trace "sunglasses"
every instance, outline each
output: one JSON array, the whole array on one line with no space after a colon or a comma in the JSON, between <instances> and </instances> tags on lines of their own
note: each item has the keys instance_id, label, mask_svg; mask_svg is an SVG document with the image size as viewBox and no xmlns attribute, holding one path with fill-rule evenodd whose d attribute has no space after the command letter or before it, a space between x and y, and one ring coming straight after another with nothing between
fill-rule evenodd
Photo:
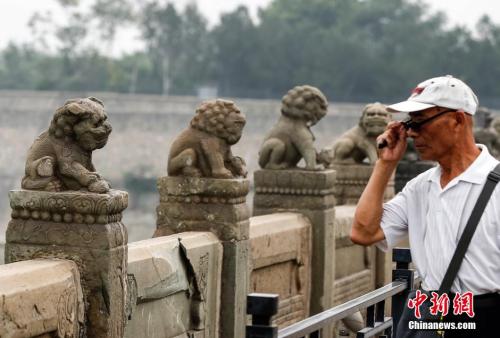
<instances>
[{"instance_id":1,"label":"sunglasses","mask_svg":"<svg viewBox=\"0 0 500 338\"><path fill-rule=\"evenodd\" d=\"M415 121L410 118L401 122L406 130L412 129L413 131L417 132L421 129L423 125L444 114L450 112L454 112L458 111L454 109L450 109L439 113L429 118L425 119L421 121Z\"/></svg>"}]
</instances>

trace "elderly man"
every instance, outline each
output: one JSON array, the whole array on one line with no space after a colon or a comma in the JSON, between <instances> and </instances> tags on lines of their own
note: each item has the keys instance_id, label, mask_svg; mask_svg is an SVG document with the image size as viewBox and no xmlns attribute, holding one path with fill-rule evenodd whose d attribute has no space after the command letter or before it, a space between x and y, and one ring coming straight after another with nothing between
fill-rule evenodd
<instances>
[{"instance_id":1,"label":"elderly man","mask_svg":"<svg viewBox=\"0 0 500 338\"><path fill-rule=\"evenodd\" d=\"M409 112L410 120L403 122L392 122L378 139L379 146L378 157L372 175L359 201L355 214L351 235L352 242L363 245L377 244L380 248L387 250L408 236L413 260L422 279L422 289L430 291L439 289L465 226L490 172L499 164L489 153L486 147L474 142L472 116L476 111L479 102L472 90L461 80L448 76L429 79L419 84L413 91L408 100L388 107L392 112ZM445 317L444 321L460 321L471 320L476 323L476 330L448 330L444 337L490 337L489 329L496 325L497 314L500 308L500 185L496 185L477 227L450 291L450 313L453 312L453 295L472 291L475 316L469 320L467 315ZM435 161L440 165L421 174L409 182L402 191L387 203L383 203L384 191L392 174L406 149L407 137L413 138L416 149L421 159Z\"/></svg>"}]
</instances>

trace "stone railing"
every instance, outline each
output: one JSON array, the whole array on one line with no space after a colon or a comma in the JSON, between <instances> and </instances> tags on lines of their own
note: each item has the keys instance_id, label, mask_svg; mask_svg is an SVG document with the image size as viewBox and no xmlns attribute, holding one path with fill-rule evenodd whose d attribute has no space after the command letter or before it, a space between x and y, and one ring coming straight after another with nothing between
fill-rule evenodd
<instances>
[{"instance_id":1,"label":"stone railing","mask_svg":"<svg viewBox=\"0 0 500 338\"><path fill-rule=\"evenodd\" d=\"M249 188L249 180L191 179L164 177L159 179L160 203L158 208L156 238L126 244L126 229L120 222L121 212L127 205L127 194L116 190L104 195L13 191L10 196L13 211L6 238L6 265L0 267L0 297L5 300L0 306L0 336L34 337L46 333L62 337L83 335L90 337L244 337L246 297L249 292L274 293L280 295L280 307L273 323L282 327L372 290L390 280L390 266L385 255L374 248L365 248L353 244L349 237L356 201L371 171L369 166L344 167L339 177L352 176L357 180L344 179L337 185L338 172L331 170L312 172L298 170L280 171L261 170L255 173L254 217L250 217L245 201ZM323 336L332 338L335 332L328 330ZM393 193L391 185L386 194L388 199ZM12 307L13 302L20 302L21 308ZM340 206L337 201L349 203Z\"/></svg>"}]
</instances>

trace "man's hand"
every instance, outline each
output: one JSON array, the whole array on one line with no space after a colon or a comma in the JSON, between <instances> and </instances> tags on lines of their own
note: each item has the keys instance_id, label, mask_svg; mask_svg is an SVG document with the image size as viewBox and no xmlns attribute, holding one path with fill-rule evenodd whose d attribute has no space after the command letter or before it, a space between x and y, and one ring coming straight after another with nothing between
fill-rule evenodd
<instances>
[{"instance_id":1,"label":"man's hand","mask_svg":"<svg viewBox=\"0 0 500 338\"><path fill-rule=\"evenodd\" d=\"M385 140L387 142L387 146L381 149L378 149L378 155L380 160L388 162L399 162L403 156L406 150L407 144L407 133L402 123L397 121L392 121L387 125L386 131L377 137L377 144Z\"/></svg>"}]
</instances>

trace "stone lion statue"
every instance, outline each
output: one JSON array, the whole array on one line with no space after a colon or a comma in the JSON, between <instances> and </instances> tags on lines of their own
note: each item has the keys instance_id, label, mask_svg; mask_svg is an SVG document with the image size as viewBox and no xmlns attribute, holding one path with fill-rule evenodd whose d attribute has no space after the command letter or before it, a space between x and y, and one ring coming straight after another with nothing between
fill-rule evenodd
<instances>
[{"instance_id":1,"label":"stone lion statue","mask_svg":"<svg viewBox=\"0 0 500 338\"><path fill-rule=\"evenodd\" d=\"M236 144L242 136L242 131L246 122L245 116L233 102L220 99L204 102L198 107L189 127L176 137L171 147L168 162L168 175L173 176L182 176L224 178L246 177L247 173L245 162L242 158L232 155L230 146Z\"/></svg>"},{"instance_id":2,"label":"stone lion statue","mask_svg":"<svg viewBox=\"0 0 500 338\"><path fill-rule=\"evenodd\" d=\"M268 169L283 169L296 167L299 161L304 158L306 170L314 170L323 168L317 162L317 153L314 147L314 142L315 138L309 127L314 125L326 115L328 102L323 93L317 88L306 85L303 86L297 86L287 92L287 93L282 99L281 117L265 138L259 152L259 164L261 168Z\"/></svg>"},{"instance_id":3,"label":"stone lion statue","mask_svg":"<svg viewBox=\"0 0 500 338\"><path fill-rule=\"evenodd\" d=\"M387 125L392 119L392 115L386 110L386 106L378 102L365 105L358 125L352 128L340 136L340 137L334 144L329 152L330 154L332 163L363 163L366 158L371 165L378 159L377 152L376 139L385 129ZM321 152L324 155L325 150Z\"/></svg>"},{"instance_id":4,"label":"stone lion statue","mask_svg":"<svg viewBox=\"0 0 500 338\"><path fill-rule=\"evenodd\" d=\"M104 147L112 130L111 126L107 120L107 116L102 102L95 97L69 99L64 105L56 110L48 130L42 133L34 142L28 152L25 170L25 175L22 181L22 189L47 191L86 190L97 193L109 192L110 186L95 170L92 160L92 151Z\"/></svg>"},{"instance_id":5,"label":"stone lion statue","mask_svg":"<svg viewBox=\"0 0 500 338\"><path fill-rule=\"evenodd\" d=\"M492 121L490 126L491 130L495 132L496 136L495 140L493 142L492 146L494 149L492 152L494 157L495 156L498 160L500 157L500 116L496 116Z\"/></svg>"},{"instance_id":6,"label":"stone lion statue","mask_svg":"<svg viewBox=\"0 0 500 338\"><path fill-rule=\"evenodd\" d=\"M496 116L498 117L492 118L488 128L479 128L474 131L474 134L476 142L483 144L487 146L492 156L498 159L500 158L500 117Z\"/></svg>"}]
</instances>

